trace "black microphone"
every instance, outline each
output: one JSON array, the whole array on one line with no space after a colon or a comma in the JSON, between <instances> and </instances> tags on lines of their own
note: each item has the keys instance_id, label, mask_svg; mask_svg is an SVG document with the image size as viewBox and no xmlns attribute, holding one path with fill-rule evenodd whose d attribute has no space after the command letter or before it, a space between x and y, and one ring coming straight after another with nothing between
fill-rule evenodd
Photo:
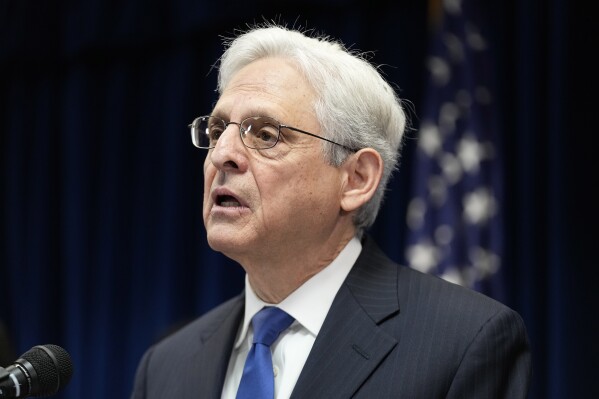
<instances>
[{"instance_id":1,"label":"black microphone","mask_svg":"<svg viewBox=\"0 0 599 399\"><path fill-rule=\"evenodd\" d=\"M54 395L70 381L73 371L73 367L70 355L62 347L55 345L38 345L26 352L11 365L5 368L0 367L0 398L25 398L31 396L40 397Z\"/></svg>"}]
</instances>

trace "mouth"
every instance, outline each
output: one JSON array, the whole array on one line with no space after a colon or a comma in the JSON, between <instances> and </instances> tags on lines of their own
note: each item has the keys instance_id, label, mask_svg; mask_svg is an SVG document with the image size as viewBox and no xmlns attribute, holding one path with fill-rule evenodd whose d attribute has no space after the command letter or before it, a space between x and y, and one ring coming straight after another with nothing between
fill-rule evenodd
<instances>
[{"instance_id":1,"label":"mouth","mask_svg":"<svg viewBox=\"0 0 599 399\"><path fill-rule=\"evenodd\" d=\"M234 196L230 195L217 195L216 198L215 202L218 206L227 207L240 207L241 205L240 203Z\"/></svg>"},{"instance_id":2,"label":"mouth","mask_svg":"<svg viewBox=\"0 0 599 399\"><path fill-rule=\"evenodd\" d=\"M228 208L236 208L247 207L247 205L234 193L227 189L221 188L216 188L212 193L212 199L214 204L219 207Z\"/></svg>"}]
</instances>

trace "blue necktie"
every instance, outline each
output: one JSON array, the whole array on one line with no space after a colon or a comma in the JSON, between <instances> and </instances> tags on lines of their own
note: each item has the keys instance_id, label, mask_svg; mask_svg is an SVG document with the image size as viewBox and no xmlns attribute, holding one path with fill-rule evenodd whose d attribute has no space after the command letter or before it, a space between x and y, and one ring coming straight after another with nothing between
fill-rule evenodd
<instances>
[{"instance_id":1,"label":"blue necktie","mask_svg":"<svg viewBox=\"0 0 599 399\"><path fill-rule=\"evenodd\" d=\"M252 323L254 334L252 347L248 354L244 367L243 373L236 397L238 399L274 399L274 379L272 359L270 345L276 340L280 333L291 325L295 319L281 309L274 307L265 307L252 317Z\"/></svg>"}]
</instances>

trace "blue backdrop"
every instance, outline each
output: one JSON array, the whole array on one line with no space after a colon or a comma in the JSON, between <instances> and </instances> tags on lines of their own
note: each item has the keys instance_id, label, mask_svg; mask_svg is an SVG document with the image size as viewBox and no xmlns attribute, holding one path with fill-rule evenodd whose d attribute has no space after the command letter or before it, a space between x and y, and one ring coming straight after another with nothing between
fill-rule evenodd
<instances>
[{"instance_id":1,"label":"blue backdrop","mask_svg":"<svg viewBox=\"0 0 599 399\"><path fill-rule=\"evenodd\" d=\"M372 51L371 58L400 89L399 95L411 101L413 127L418 130L430 103L429 76L425 62L435 43L428 3L423 1L371 1L301 0L285 6L273 1L245 1L232 4L185 0L64 1L0 0L0 319L6 325L16 356L37 344L60 344L72 355L76 370L71 382L57 398L128 398L135 368L144 350L154 341L240 291L243 284L242 268L207 247L201 215L203 154L192 146L187 126L196 116L209 112L215 99L216 74L211 68L222 50L221 38L265 17L324 32L359 50ZM598 385L593 380L597 356L595 250L596 225L590 189L598 187L590 165L594 155L592 94L590 86L596 74L586 55L591 53L591 13L566 1L492 0L472 18L483 31L493 53L493 64L485 66L496 84L494 113L500 147L501 205L501 300L521 313L527 325L533 349L534 375L530 398L599 397ZM417 134L412 132L405 146L400 171L394 177L379 219L371 232L393 259L405 264L409 235L405 216L418 180Z\"/></svg>"}]
</instances>

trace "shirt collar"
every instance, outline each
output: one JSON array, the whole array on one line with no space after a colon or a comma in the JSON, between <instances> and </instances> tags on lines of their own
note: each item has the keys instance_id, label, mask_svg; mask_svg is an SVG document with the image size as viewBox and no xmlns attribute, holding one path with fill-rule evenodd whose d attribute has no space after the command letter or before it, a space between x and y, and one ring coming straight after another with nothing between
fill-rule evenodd
<instances>
[{"instance_id":1,"label":"shirt collar","mask_svg":"<svg viewBox=\"0 0 599 399\"><path fill-rule=\"evenodd\" d=\"M358 257L362 248L361 242L355 236L330 264L308 280L276 306L287 312L311 334L316 337L338 291ZM246 274L245 281L245 309L243 322L235 344L235 348L239 347L245 339L252 317L265 306L274 306L261 300L253 290Z\"/></svg>"}]
</instances>

